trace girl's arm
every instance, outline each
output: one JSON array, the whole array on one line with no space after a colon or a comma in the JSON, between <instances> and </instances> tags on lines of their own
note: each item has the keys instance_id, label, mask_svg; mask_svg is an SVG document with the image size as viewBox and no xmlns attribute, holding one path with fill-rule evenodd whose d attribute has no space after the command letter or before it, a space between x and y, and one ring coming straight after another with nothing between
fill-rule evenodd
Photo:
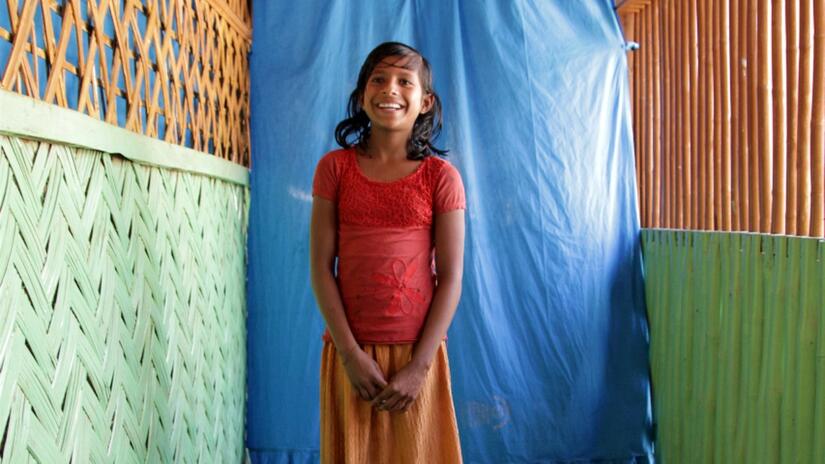
<instances>
[{"instance_id":1,"label":"girl's arm","mask_svg":"<svg viewBox=\"0 0 825 464\"><path fill-rule=\"evenodd\" d=\"M313 200L310 234L310 262L312 287L320 310L324 318L337 350L341 354L344 366L354 389L363 400L369 401L383 389L387 383L377 363L366 354L357 343L348 324L339 290L333 274L336 234L336 206L334 202L315 196Z\"/></svg>"},{"instance_id":2,"label":"girl's arm","mask_svg":"<svg viewBox=\"0 0 825 464\"><path fill-rule=\"evenodd\" d=\"M437 283L428 315L421 335L413 351L411 361L392 378L387 386L373 401L378 408L390 410L405 410L416 398L437 350L442 341L453 318L461 293L465 228L464 217L464 210L456 210L435 215L435 236Z\"/></svg>"}]
</instances>

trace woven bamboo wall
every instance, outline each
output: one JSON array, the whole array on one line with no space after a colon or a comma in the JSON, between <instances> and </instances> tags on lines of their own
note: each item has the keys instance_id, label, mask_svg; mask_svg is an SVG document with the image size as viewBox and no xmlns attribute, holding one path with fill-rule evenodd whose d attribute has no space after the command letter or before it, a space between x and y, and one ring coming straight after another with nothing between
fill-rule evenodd
<instances>
[{"instance_id":1,"label":"woven bamboo wall","mask_svg":"<svg viewBox=\"0 0 825 464\"><path fill-rule=\"evenodd\" d=\"M752 234L647 230L642 233L646 279L646 295L651 331L650 352L657 433L657 457L663 463L800 463L819 464L825 462L825 284L825 240Z\"/></svg>"},{"instance_id":2,"label":"woven bamboo wall","mask_svg":"<svg viewBox=\"0 0 825 464\"><path fill-rule=\"evenodd\" d=\"M628 53L642 227L756 232L821 237L825 236L825 24L825 3L821 0L617 0L617 6L626 39L640 43L640 50Z\"/></svg>"},{"instance_id":3,"label":"woven bamboo wall","mask_svg":"<svg viewBox=\"0 0 825 464\"><path fill-rule=\"evenodd\" d=\"M242 462L245 400L245 259L247 188L193 173L147 166L101 152L0 134L0 424L5 424L0 441L0 461L53 463L124 462Z\"/></svg>"},{"instance_id":4,"label":"woven bamboo wall","mask_svg":"<svg viewBox=\"0 0 825 464\"><path fill-rule=\"evenodd\" d=\"M251 19L248 0L152 0L118 1L96 0L5 0L0 6L0 88L26 95L45 102L69 108L138 133L205 152L249 166L249 90L248 55L251 43Z\"/></svg>"}]
</instances>

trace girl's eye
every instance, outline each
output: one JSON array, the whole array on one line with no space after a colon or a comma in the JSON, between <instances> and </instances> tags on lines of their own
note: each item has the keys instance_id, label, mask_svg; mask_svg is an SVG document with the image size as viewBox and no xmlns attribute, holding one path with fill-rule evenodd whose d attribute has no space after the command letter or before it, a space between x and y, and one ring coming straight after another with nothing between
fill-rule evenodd
<instances>
[{"instance_id":1,"label":"girl's eye","mask_svg":"<svg viewBox=\"0 0 825 464\"><path fill-rule=\"evenodd\" d=\"M377 83L383 82L383 78L381 77L373 77L371 80L372 82Z\"/></svg>"}]
</instances>

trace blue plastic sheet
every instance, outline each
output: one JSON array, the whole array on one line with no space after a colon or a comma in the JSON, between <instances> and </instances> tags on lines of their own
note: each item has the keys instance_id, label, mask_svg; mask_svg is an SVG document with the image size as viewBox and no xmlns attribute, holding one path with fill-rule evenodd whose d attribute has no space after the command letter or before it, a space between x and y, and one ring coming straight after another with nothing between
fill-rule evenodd
<instances>
[{"instance_id":1,"label":"blue plastic sheet","mask_svg":"<svg viewBox=\"0 0 825 464\"><path fill-rule=\"evenodd\" d=\"M652 458L647 326L645 316L625 52L619 25L609 0L390 1L301 1L255 1L252 58L252 157L248 300L248 446L255 462L315 462L318 458L318 376L323 323L309 285L308 242L312 176L317 160L336 145L332 136L365 55L380 42L397 39L419 48L433 65L436 89L445 104L445 130L439 144L451 150L449 159L462 173L468 198L464 293L448 341L458 422L465 462L646 462Z\"/></svg>"}]
</instances>

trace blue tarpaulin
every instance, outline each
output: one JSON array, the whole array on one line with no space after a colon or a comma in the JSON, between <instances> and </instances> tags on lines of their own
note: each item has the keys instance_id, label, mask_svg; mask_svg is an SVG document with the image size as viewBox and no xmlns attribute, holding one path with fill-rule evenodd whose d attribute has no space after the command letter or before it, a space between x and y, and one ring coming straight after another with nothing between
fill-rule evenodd
<instances>
[{"instance_id":1,"label":"blue tarpaulin","mask_svg":"<svg viewBox=\"0 0 825 464\"><path fill-rule=\"evenodd\" d=\"M420 49L433 65L436 90L444 101L445 129L437 145L450 149L449 159L463 175L468 202L463 294L448 340L457 418L466 463L581 462L646 462L652 459L650 397L645 314L626 61L622 35L610 0L489 0L484 2L448 0L300 1L255 0L252 60L252 155L248 293L248 403L247 444L255 463L317 462L319 434L319 365L323 325L309 283L308 233L313 169L322 155L334 147L333 128L342 119L361 64L371 48L386 40L402 41Z\"/></svg>"}]
</instances>

